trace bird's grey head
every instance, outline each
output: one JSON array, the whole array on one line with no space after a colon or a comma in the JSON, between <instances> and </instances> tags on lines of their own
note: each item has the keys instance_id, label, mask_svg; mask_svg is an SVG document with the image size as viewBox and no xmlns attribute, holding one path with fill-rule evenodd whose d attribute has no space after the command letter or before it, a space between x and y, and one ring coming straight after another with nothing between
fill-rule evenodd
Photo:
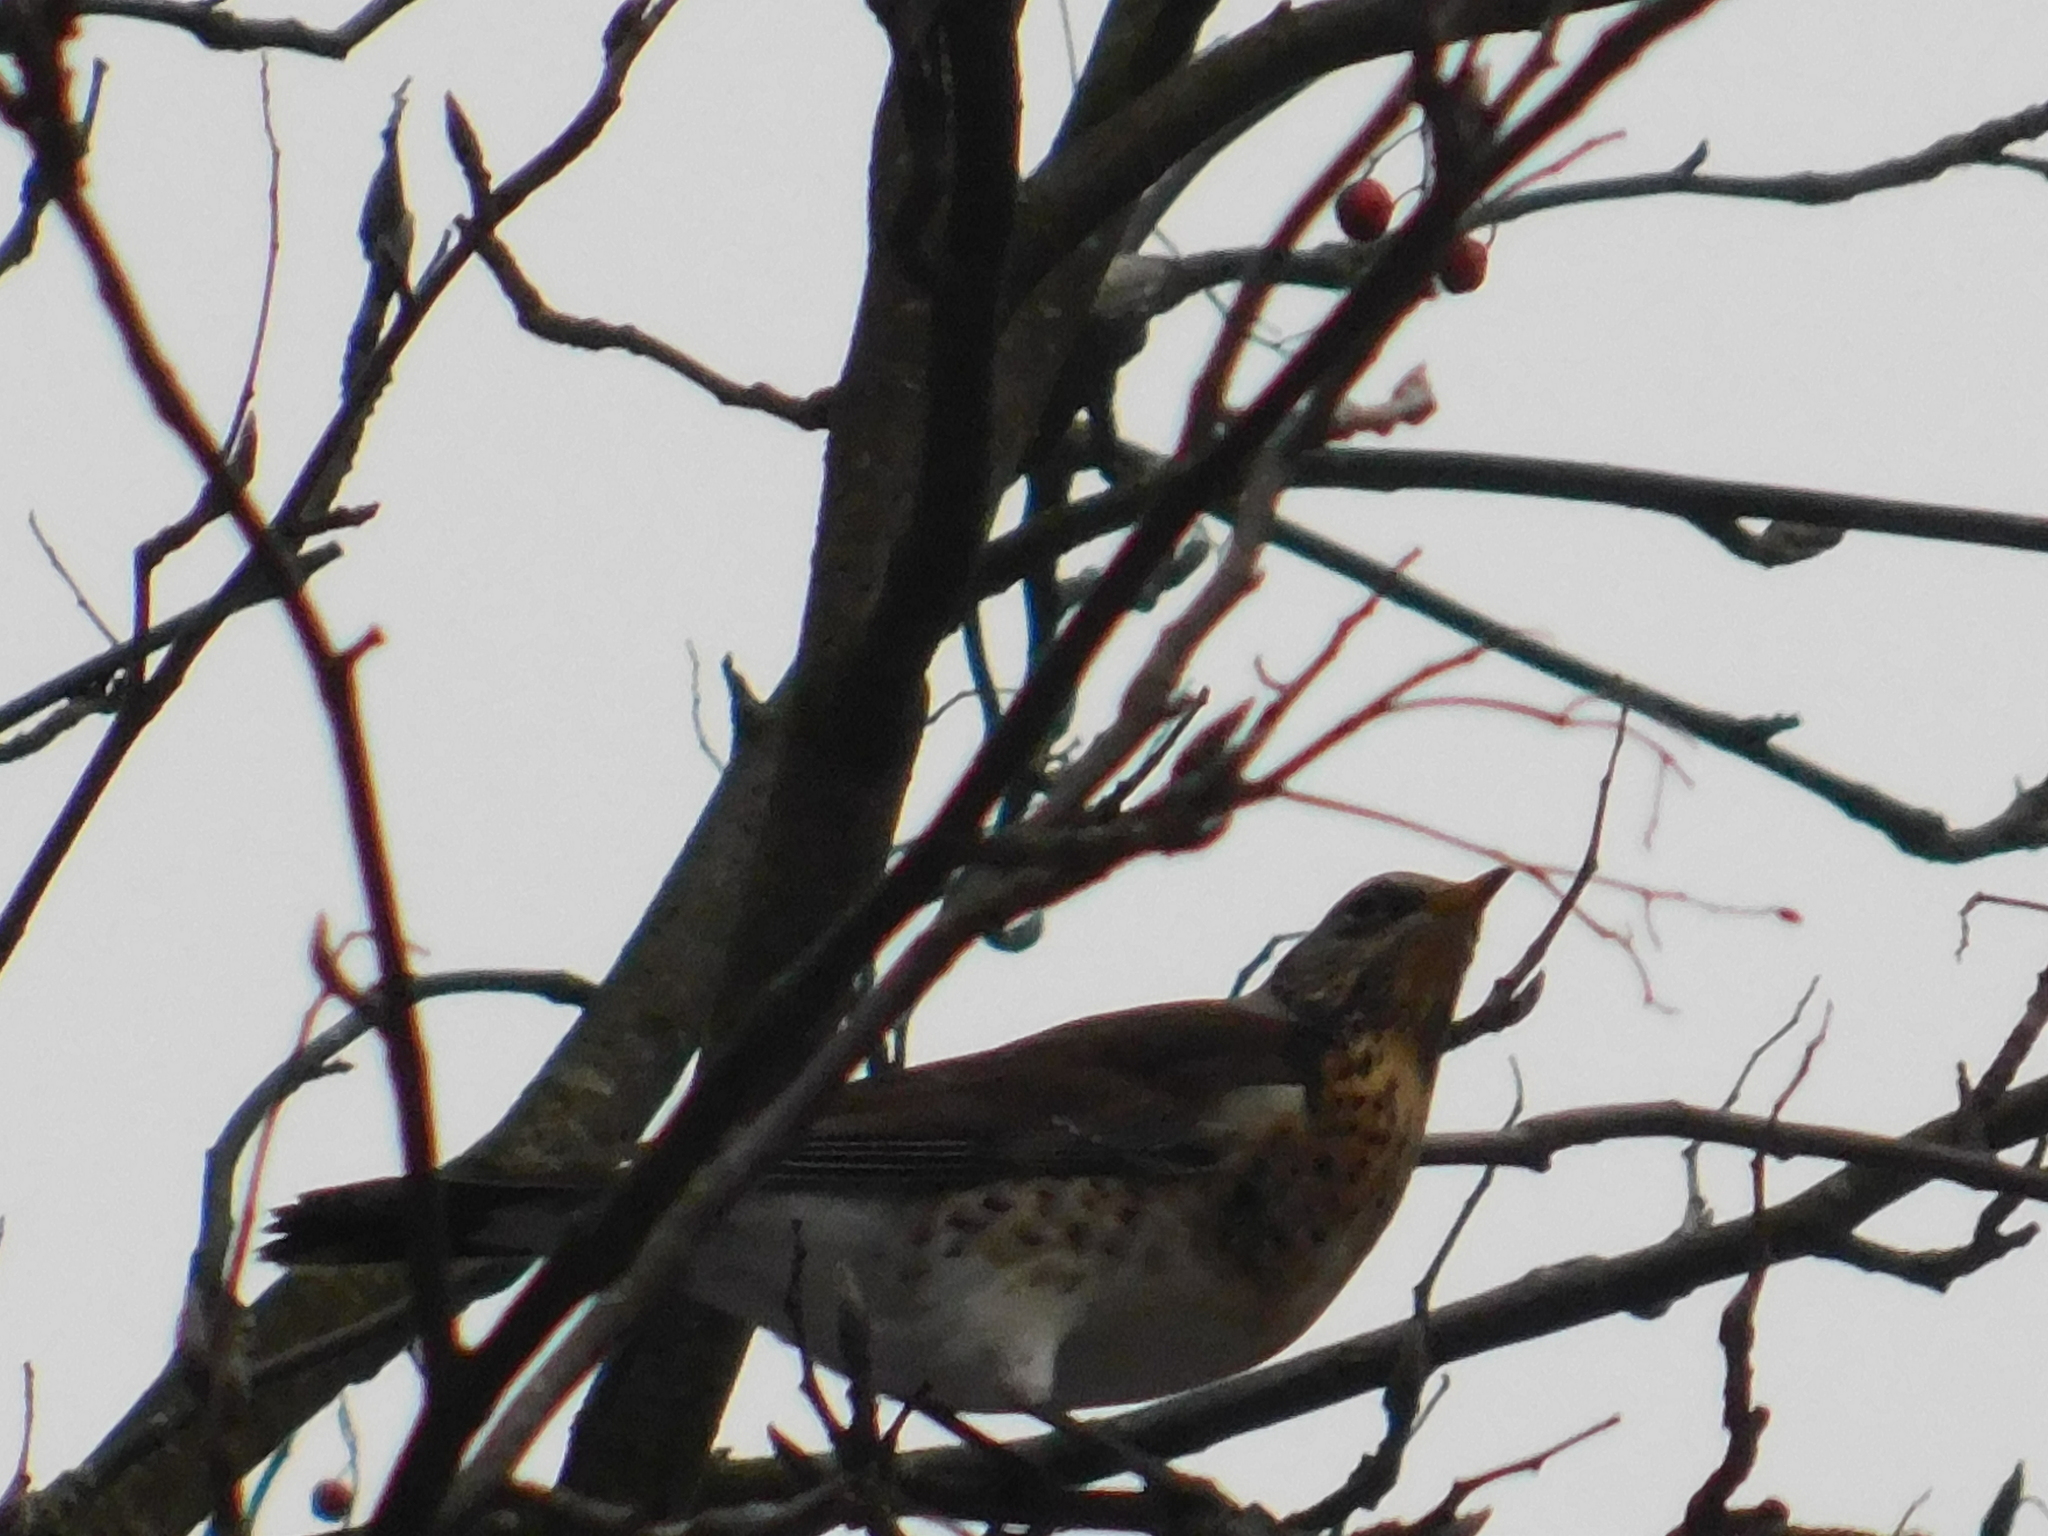
<instances>
[{"instance_id":1,"label":"bird's grey head","mask_svg":"<svg viewBox=\"0 0 2048 1536\"><path fill-rule=\"evenodd\" d=\"M1278 962L1264 990L1298 1020L1337 1035L1375 1026L1376 1018L1436 1030L1447 1024L1461 978L1471 958L1484 908L1511 872L1503 867L1461 884L1409 871L1384 874L1362 884L1344 896L1306 936Z\"/></svg>"}]
</instances>

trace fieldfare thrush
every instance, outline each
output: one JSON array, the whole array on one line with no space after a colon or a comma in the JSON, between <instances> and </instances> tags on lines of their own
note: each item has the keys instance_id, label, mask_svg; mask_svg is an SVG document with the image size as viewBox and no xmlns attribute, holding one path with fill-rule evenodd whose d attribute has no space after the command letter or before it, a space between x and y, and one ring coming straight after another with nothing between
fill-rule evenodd
<instances>
[{"instance_id":1,"label":"fieldfare thrush","mask_svg":"<svg viewBox=\"0 0 2048 1536\"><path fill-rule=\"evenodd\" d=\"M1077 1020L1000 1048L851 1081L836 1091L801 1142L761 1176L693 1255L684 1283L690 1296L783 1336L839 1369L847 1306L865 1332L871 1388L964 1411L1092 1407L1166 1395L1251 1367L1298 1338L1341 1290L1391 1219L1418 1157L1439 1058L1486 904L1510 873L1497 869L1460 885L1417 874L1386 874L1353 890L1278 962L1264 986L1238 999L1180 1001ZM526 1183L449 1178L451 1238L458 1254L539 1256L561 1243L605 1195L606 1181ZM388 1261L404 1254L406 1202L396 1179L312 1192L277 1213L266 1256L286 1265Z\"/></svg>"}]
</instances>

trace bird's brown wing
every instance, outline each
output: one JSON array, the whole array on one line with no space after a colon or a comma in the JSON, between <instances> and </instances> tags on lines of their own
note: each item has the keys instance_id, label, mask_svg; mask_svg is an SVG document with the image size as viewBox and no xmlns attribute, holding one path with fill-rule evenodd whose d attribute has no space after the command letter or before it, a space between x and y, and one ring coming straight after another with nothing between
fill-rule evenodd
<instances>
[{"instance_id":1,"label":"bird's brown wing","mask_svg":"<svg viewBox=\"0 0 2048 1536\"><path fill-rule=\"evenodd\" d=\"M1242 1002L1207 1001L1166 1004L1079 1020L996 1049L857 1081L840 1090L803 1141L763 1177L763 1187L785 1190L888 1192L958 1188L1017 1177L1100 1174L1170 1177L1212 1167L1223 1136L1244 1129L1248 1118L1298 1110L1320 1046L1299 1027Z\"/></svg>"}]
</instances>

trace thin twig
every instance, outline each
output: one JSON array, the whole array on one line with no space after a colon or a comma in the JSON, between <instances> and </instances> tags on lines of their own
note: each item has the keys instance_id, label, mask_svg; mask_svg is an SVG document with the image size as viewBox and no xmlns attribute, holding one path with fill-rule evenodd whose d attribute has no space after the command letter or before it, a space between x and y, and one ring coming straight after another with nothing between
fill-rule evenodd
<instances>
[{"instance_id":1,"label":"thin twig","mask_svg":"<svg viewBox=\"0 0 2048 1536\"><path fill-rule=\"evenodd\" d=\"M29 529L49 564L70 592L76 605L110 646L120 644L119 639L97 610L41 528L35 513L31 509L27 518Z\"/></svg>"},{"instance_id":2,"label":"thin twig","mask_svg":"<svg viewBox=\"0 0 2048 1536\"><path fill-rule=\"evenodd\" d=\"M1750 1075L1768 1052L1797 1026L1819 985L1820 978L1817 974L1811 980L1787 1020L1752 1050L1718 1108L1724 1112L1732 1110L1738 1101ZM1681 1230L1696 1230L1711 1220L1711 1211L1702 1192L1699 1170L1703 1141L1695 1140L1682 1149L1681 1159L1685 1169L1687 1194L1685 1213L1681 1223Z\"/></svg>"},{"instance_id":3,"label":"thin twig","mask_svg":"<svg viewBox=\"0 0 2048 1536\"><path fill-rule=\"evenodd\" d=\"M621 350L653 362L698 386L722 405L759 411L809 431L823 430L828 424L832 392L829 386L798 397L764 383L742 384L706 366L684 352L634 326L571 315L550 305L495 234L481 233L475 251L497 280L522 328L545 340L586 351Z\"/></svg>"},{"instance_id":4,"label":"thin twig","mask_svg":"<svg viewBox=\"0 0 2048 1536\"><path fill-rule=\"evenodd\" d=\"M0 706L0 731L11 729L51 709L69 704L103 702L108 710L118 702L107 695L125 669L204 628L213 627L236 612L276 599L277 591L253 566L247 564L206 600L154 625L138 642L117 642L116 647L49 679ZM301 582L341 557L340 546L328 544L301 551L295 559ZM0 744L0 762L8 759L7 744Z\"/></svg>"},{"instance_id":5,"label":"thin twig","mask_svg":"<svg viewBox=\"0 0 2048 1536\"><path fill-rule=\"evenodd\" d=\"M690 692L690 718L695 739L700 752L716 771L723 774L727 762L713 745L708 735L704 722L700 656L693 640L685 640L685 651L689 666Z\"/></svg>"},{"instance_id":6,"label":"thin twig","mask_svg":"<svg viewBox=\"0 0 2048 1536\"><path fill-rule=\"evenodd\" d=\"M1973 894L1963 905L1958 914L1959 924L1959 938L1954 957L1960 961L1971 941L1970 915L1980 905L1993 905L2038 912L2048 912L2048 902L2039 901L1979 891Z\"/></svg>"},{"instance_id":7,"label":"thin twig","mask_svg":"<svg viewBox=\"0 0 2048 1536\"><path fill-rule=\"evenodd\" d=\"M281 255L281 194L282 150L274 119L268 55L259 59L258 79L261 125L268 151L268 177L266 187L267 234L264 272L245 374L223 438L232 445L248 430L252 432L251 413L272 312L277 273Z\"/></svg>"},{"instance_id":8,"label":"thin twig","mask_svg":"<svg viewBox=\"0 0 2048 1536\"><path fill-rule=\"evenodd\" d=\"M1418 1323L1425 1322L1437 1282L1445 1265L1491 1186L1498 1164L1489 1164L1463 1203L1431 1261L1414 1288L1414 1314ZM1499 1129L1500 1133L1511 1132L1520 1120L1525 1104L1524 1084L1519 1067L1511 1063L1515 1091L1512 1104Z\"/></svg>"},{"instance_id":9,"label":"thin twig","mask_svg":"<svg viewBox=\"0 0 2048 1536\"><path fill-rule=\"evenodd\" d=\"M1485 1486L1508 1477L1538 1472L1553 1458L1619 1425L1622 1417L1617 1413L1572 1434L1542 1450L1470 1478L1459 1480L1431 1514L1417 1524L1426 1530L1446 1525L1466 1497Z\"/></svg>"},{"instance_id":10,"label":"thin twig","mask_svg":"<svg viewBox=\"0 0 2048 1536\"><path fill-rule=\"evenodd\" d=\"M1503 1030L1527 1017L1541 996L1542 980L1537 969L1598 872L1600 848L1620 753L1628 738L1628 710L1624 707L1618 714L1613 728L1615 736L1599 783L1592 822L1581 862L1549 917L1514 966L1496 980L1479 1008L1455 1024L1445 1049L1455 1049L1485 1035Z\"/></svg>"},{"instance_id":11,"label":"thin twig","mask_svg":"<svg viewBox=\"0 0 2048 1536\"><path fill-rule=\"evenodd\" d=\"M1474 211L1476 223L1500 224L1554 207L1675 193L1754 199L1811 206L1835 204L1872 193L1926 183L1948 170L1970 165L2012 164L2006 153L2012 145L2048 134L2048 103L2042 103L1943 138L1914 153L1842 172L1809 172L1777 176L1698 175L1709 149L1704 142L1670 171L1508 193Z\"/></svg>"}]
</instances>

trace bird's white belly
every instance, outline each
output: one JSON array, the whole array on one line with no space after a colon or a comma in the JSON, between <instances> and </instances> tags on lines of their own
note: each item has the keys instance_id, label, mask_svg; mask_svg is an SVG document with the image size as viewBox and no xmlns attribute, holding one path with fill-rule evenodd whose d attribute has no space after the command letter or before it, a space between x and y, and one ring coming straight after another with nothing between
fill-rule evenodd
<instances>
[{"instance_id":1,"label":"bird's white belly","mask_svg":"<svg viewBox=\"0 0 2048 1536\"><path fill-rule=\"evenodd\" d=\"M928 1397L961 1411L1001 1411L1049 1405L1076 1407L1151 1398L1249 1366L1270 1351L1222 1313L1227 1300L1176 1213L1153 1206L1139 1222L1129 1194L1113 1180L997 1186L984 1197L959 1197L934 1212L909 1202L795 1195L750 1196L693 1261L687 1285L694 1296L804 1346L814 1358L845 1371L847 1323L865 1333L871 1386L896 1397Z\"/></svg>"}]
</instances>

